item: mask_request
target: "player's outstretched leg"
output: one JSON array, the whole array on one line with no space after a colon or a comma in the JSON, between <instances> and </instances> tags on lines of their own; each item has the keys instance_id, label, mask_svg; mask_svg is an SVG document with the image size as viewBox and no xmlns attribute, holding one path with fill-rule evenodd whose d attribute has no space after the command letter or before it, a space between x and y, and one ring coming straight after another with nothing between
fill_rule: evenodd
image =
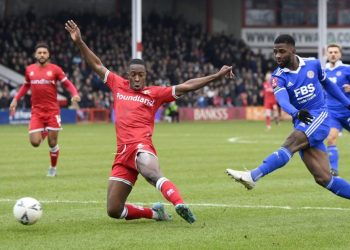
<instances>
[{"instance_id":1,"label":"player's outstretched leg","mask_svg":"<svg viewBox=\"0 0 350 250\"><path fill-rule=\"evenodd\" d=\"M179 192L174 183L173 183L165 177L162 177L157 180L156 184L156 188L161 191L164 197L175 206L176 212L184 219L189 223L193 223L196 219L192 212L189 208L184 202Z\"/></svg>"},{"instance_id":2,"label":"player's outstretched leg","mask_svg":"<svg viewBox=\"0 0 350 250\"><path fill-rule=\"evenodd\" d=\"M262 177L282 167L291 159L292 155L291 151L285 147L281 147L280 149L276 151L271 154L264 160L262 165L250 171L239 171L231 169L226 169L226 173L233 178L238 182L242 183L248 190L253 189L256 184L255 183Z\"/></svg>"}]
</instances>

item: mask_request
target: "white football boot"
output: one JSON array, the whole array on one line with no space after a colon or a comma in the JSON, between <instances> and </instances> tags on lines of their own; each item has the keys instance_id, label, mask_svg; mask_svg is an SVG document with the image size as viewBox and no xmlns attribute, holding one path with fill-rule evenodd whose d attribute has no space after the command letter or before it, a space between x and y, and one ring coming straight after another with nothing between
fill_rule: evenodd
<instances>
[{"instance_id":1,"label":"white football boot","mask_svg":"<svg viewBox=\"0 0 350 250\"><path fill-rule=\"evenodd\" d=\"M47 175L47 177L54 177L58 174L57 173L56 167L49 167Z\"/></svg>"},{"instance_id":2,"label":"white football boot","mask_svg":"<svg viewBox=\"0 0 350 250\"><path fill-rule=\"evenodd\" d=\"M249 190L253 189L255 187L256 183L252 178L251 176L251 172L249 171L239 171L231 169L226 169L226 173L230 176L236 181L241 183L242 184Z\"/></svg>"}]
</instances>

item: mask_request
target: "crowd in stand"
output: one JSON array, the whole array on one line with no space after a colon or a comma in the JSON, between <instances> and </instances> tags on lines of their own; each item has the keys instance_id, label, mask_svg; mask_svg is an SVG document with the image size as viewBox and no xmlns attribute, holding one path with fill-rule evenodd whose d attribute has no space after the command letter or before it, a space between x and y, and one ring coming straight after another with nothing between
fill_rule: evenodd
<instances>
[{"instance_id":1,"label":"crowd in stand","mask_svg":"<svg viewBox=\"0 0 350 250\"><path fill-rule=\"evenodd\" d=\"M187 95L177 101L178 107L207 107L262 105L261 90L265 72L274 68L272 59L265 59L262 54L253 53L243 41L231 35L206 33L201 26L187 23L184 18L167 15L159 15L153 11L143 22L143 58L146 62L148 73L147 82L153 85L174 85L195 77L199 77L216 72L224 64L233 65L236 80L224 79L196 92ZM14 17L0 21L0 63L14 70L19 73L24 74L25 67L34 62L33 53L35 44L40 41L45 41L49 44L52 62L61 66L69 78L76 86L82 98L79 104L81 108L95 107L100 108L110 108L112 101L110 93L102 81L88 67L72 43L64 27L66 20L73 19L80 25L84 39L89 47L99 56L106 67L122 75L126 74L131 52L131 37L130 16L124 13L114 17L101 17L90 14L86 14L78 16L67 13L61 13L55 17L37 17L31 12L24 16ZM0 81L0 108L7 108L15 92L11 86L4 81ZM22 102L22 107L29 107L29 100L25 98ZM65 90L60 87L59 92L65 96L69 96Z\"/></svg>"}]
</instances>

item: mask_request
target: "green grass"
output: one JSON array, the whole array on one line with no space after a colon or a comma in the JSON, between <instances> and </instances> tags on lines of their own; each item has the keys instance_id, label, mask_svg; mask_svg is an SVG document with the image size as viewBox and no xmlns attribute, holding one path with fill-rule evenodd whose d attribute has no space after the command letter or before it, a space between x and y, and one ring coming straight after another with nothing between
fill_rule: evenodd
<instances>
[{"instance_id":1,"label":"green grass","mask_svg":"<svg viewBox=\"0 0 350 250\"><path fill-rule=\"evenodd\" d=\"M191 226L178 216L168 202L166 207L174 216L173 222L157 222L150 220L138 220L130 221L109 219L106 213L106 192L107 182L116 147L115 142L114 128L112 124L84 125L65 125L59 137L61 151L57 178L47 178L46 173L49 163L47 142L38 148L32 148L29 143L26 126L0 126L0 249L349 249L350 243L348 232L350 217L349 201L338 197L317 185L296 154L287 166L262 179L254 190L248 192L239 184L234 182L224 174L225 168L250 169L258 166L267 155L277 149L291 131L291 124L286 122L266 133L262 122L235 121L199 123L159 124L155 126L154 142L164 174L177 185L187 203L191 204L198 221ZM44 211L42 219L36 224L31 226L24 226L16 222L12 214L12 208L17 198L31 196L42 202ZM150 205L154 202L164 200L160 193L140 177L128 201ZM349 134L345 133L339 140L338 145L340 152L340 174L350 180Z\"/></svg>"}]
</instances>

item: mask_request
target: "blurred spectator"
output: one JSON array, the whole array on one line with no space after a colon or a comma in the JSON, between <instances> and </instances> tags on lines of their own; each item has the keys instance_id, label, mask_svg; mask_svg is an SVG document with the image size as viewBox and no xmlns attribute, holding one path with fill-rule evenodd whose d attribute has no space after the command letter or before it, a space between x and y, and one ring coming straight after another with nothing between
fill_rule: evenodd
<instances>
[{"instance_id":1,"label":"blurred spectator","mask_svg":"<svg viewBox=\"0 0 350 250\"><path fill-rule=\"evenodd\" d=\"M262 105L262 100L259 96L261 89L260 83L266 71L273 69L274 64L272 59L266 59L260 52L255 54L243 41L225 33L213 34L206 34L201 26L187 23L184 18L165 15L160 15L153 10L143 25L143 57L147 63L148 77L147 82L157 85L174 85L191 78L198 77L214 73L224 64L233 65L236 81L223 79L219 82L211 84L207 89L194 93L190 93L177 101L178 107L204 107ZM34 12L28 12L26 16L13 17L0 21L0 63L22 74L27 65L33 63L32 56L33 46L40 40L47 40L52 51L52 63L59 63L78 89L82 98L80 108L98 107L103 108L111 108L112 97L102 81L88 68L71 42L63 27L64 22L71 17L73 13L61 13L54 17L42 17L38 23ZM131 39L131 30L128 13L122 13L114 17L102 17L86 13L79 16L73 14L85 35L90 47L97 53L108 68L117 72L125 77L131 48L130 43L124 43ZM6 105L12 88L7 87L7 91L1 84L0 88L1 96L1 105ZM59 87L59 93L67 97L69 93ZM22 101L24 107L30 108L30 103Z\"/></svg>"}]
</instances>

